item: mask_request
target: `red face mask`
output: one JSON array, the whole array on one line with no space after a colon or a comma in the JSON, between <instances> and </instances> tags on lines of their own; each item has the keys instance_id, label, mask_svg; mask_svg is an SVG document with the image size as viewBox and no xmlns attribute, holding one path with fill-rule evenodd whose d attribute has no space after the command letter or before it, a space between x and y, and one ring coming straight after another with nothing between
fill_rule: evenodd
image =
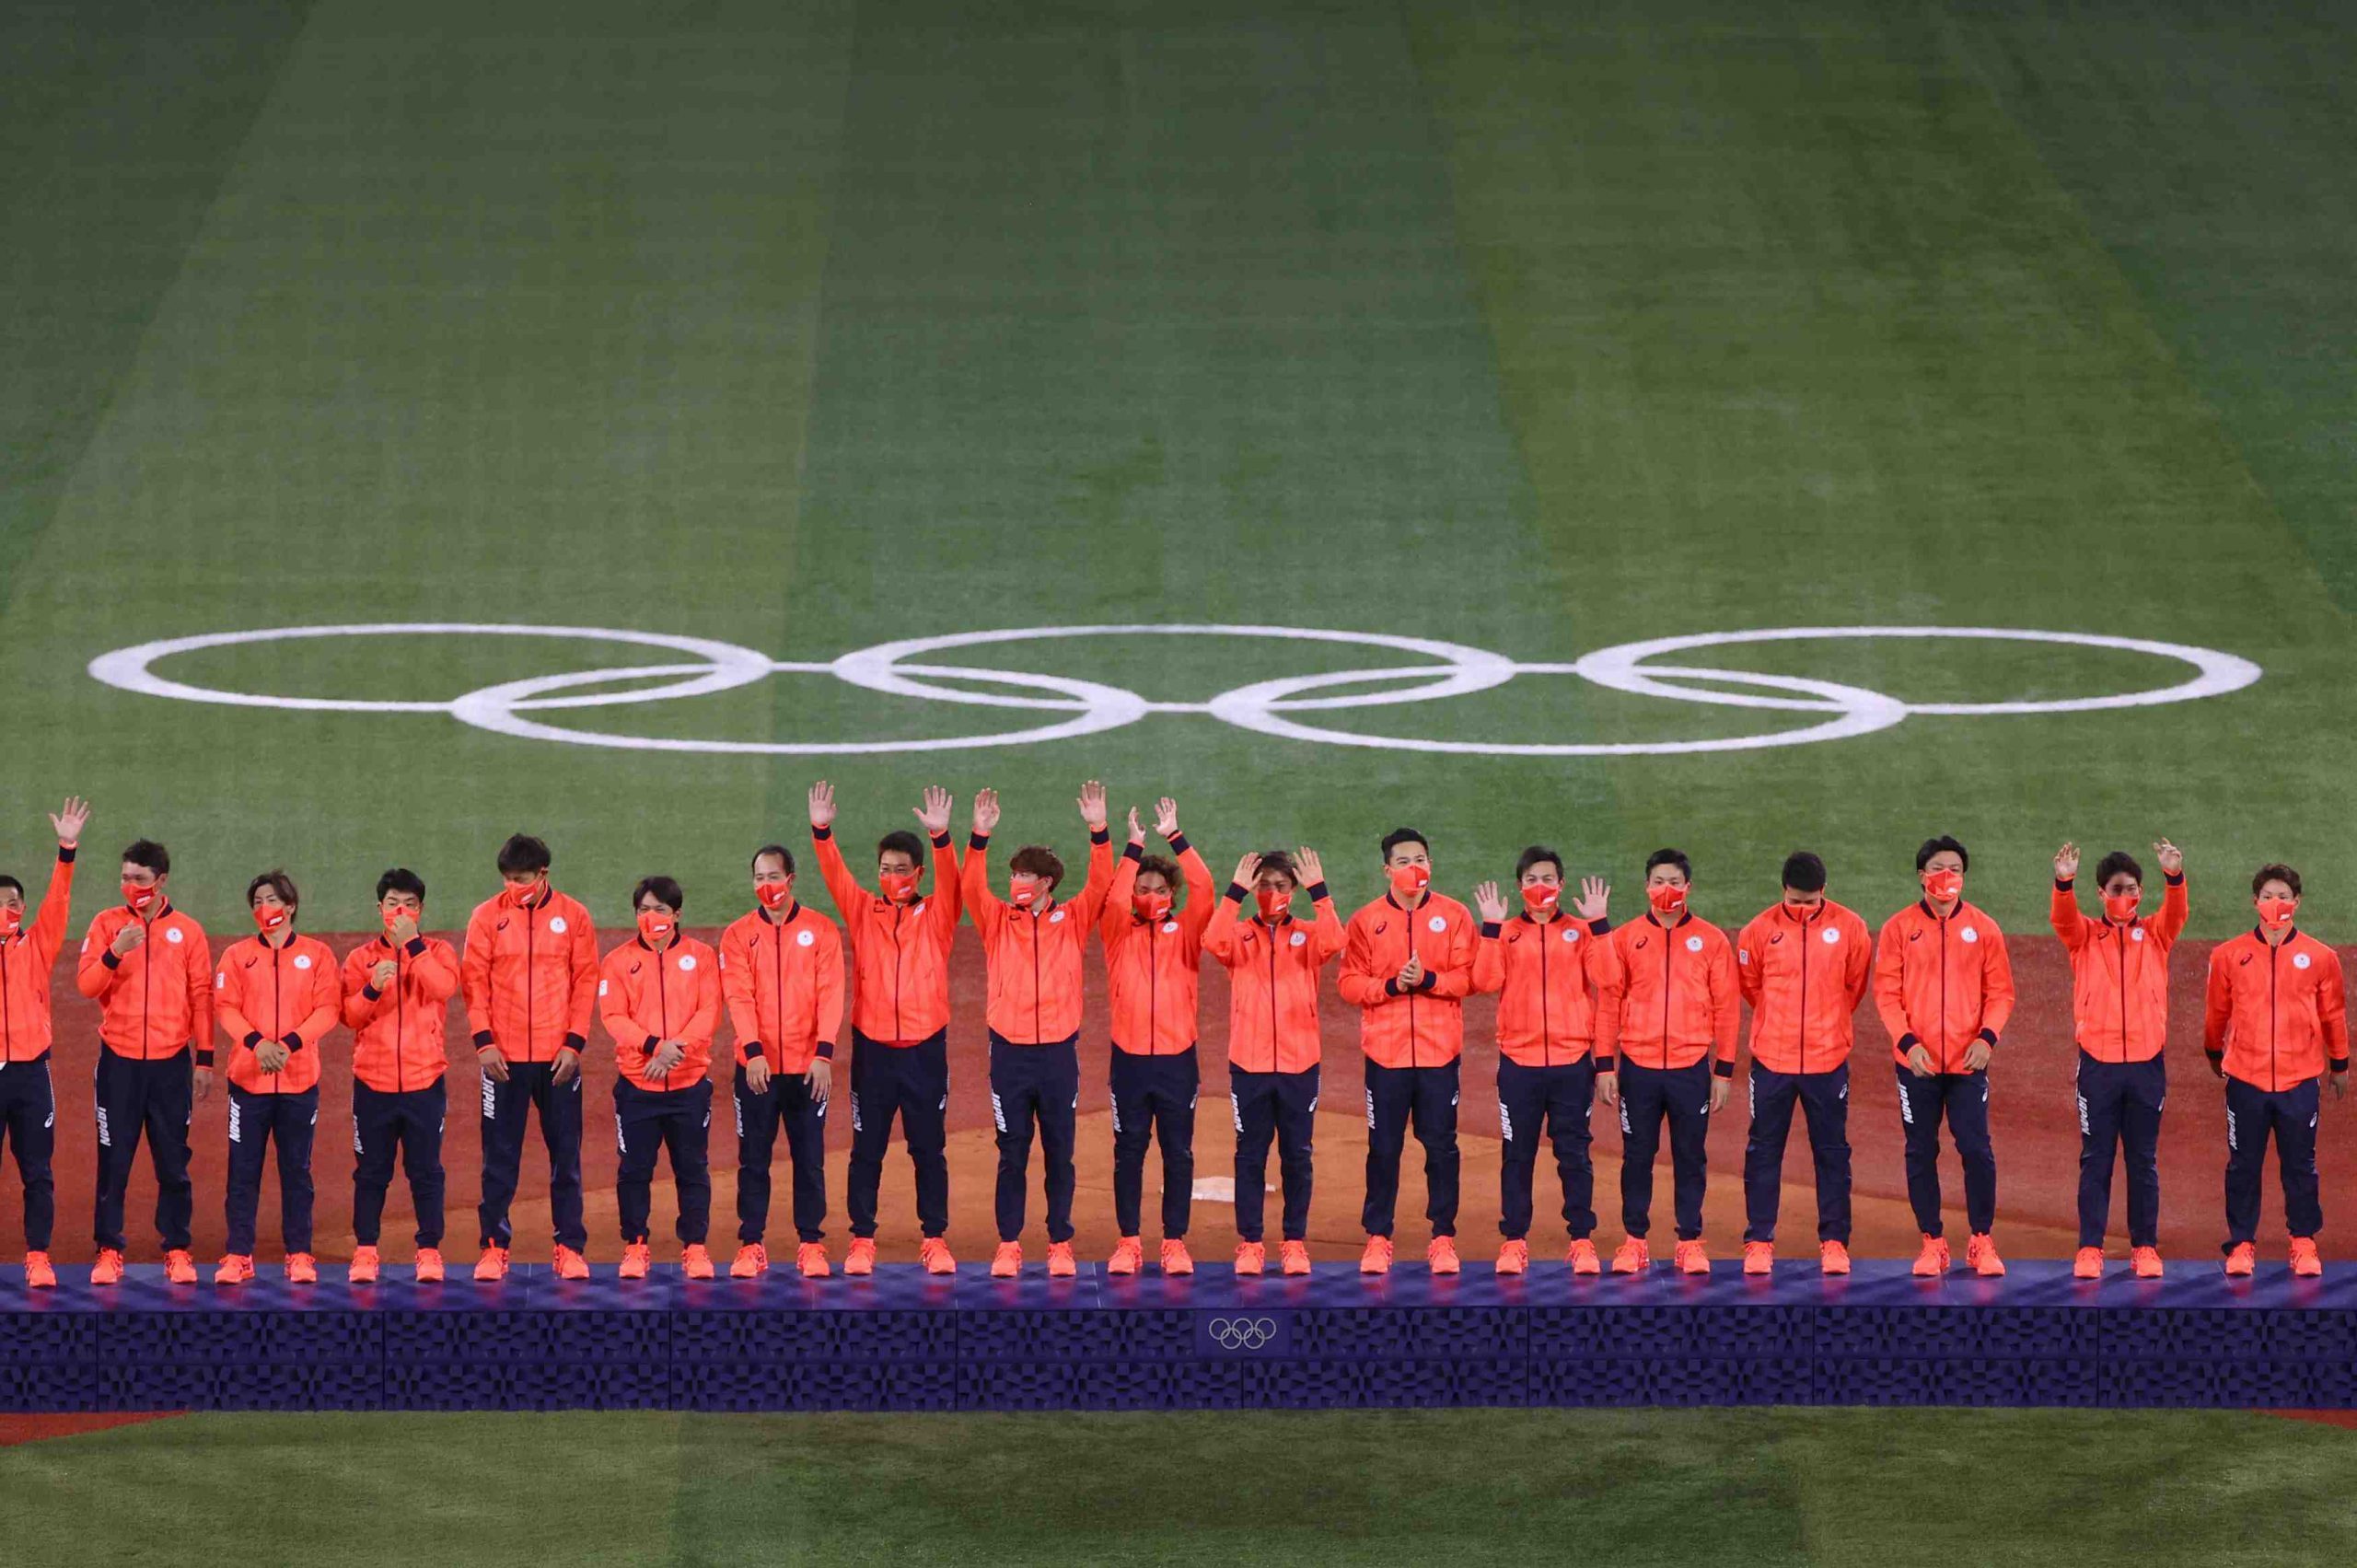
<instances>
[{"instance_id":1,"label":"red face mask","mask_svg":"<svg viewBox=\"0 0 2357 1568\"><path fill-rule=\"evenodd\" d=\"M500 897L501 906L512 910L528 907L538 897L545 884L541 879L521 886L510 884L505 887Z\"/></svg>"},{"instance_id":2,"label":"red face mask","mask_svg":"<svg viewBox=\"0 0 2357 1568\"><path fill-rule=\"evenodd\" d=\"M259 929L265 934L276 931L286 923L292 913L284 904L262 905L257 904L251 908L250 912Z\"/></svg>"},{"instance_id":3,"label":"red face mask","mask_svg":"<svg viewBox=\"0 0 2357 1568\"><path fill-rule=\"evenodd\" d=\"M384 928L389 936L393 935L399 923L404 918L416 918L404 909L396 909L381 911Z\"/></svg>"},{"instance_id":4,"label":"red face mask","mask_svg":"<svg viewBox=\"0 0 2357 1568\"><path fill-rule=\"evenodd\" d=\"M1679 885L1657 885L1649 887L1647 893L1650 905L1655 912L1666 916L1678 913L1685 908L1688 893L1687 888Z\"/></svg>"},{"instance_id":5,"label":"red face mask","mask_svg":"<svg viewBox=\"0 0 2357 1568\"><path fill-rule=\"evenodd\" d=\"M915 872L879 872L879 884L884 896L889 901L896 904L905 904L913 900L920 877Z\"/></svg>"},{"instance_id":6,"label":"red face mask","mask_svg":"<svg viewBox=\"0 0 2357 1568\"><path fill-rule=\"evenodd\" d=\"M761 882L754 885L755 897L761 907L772 912L782 912L792 900L792 890L790 882Z\"/></svg>"},{"instance_id":7,"label":"red face mask","mask_svg":"<svg viewBox=\"0 0 2357 1568\"><path fill-rule=\"evenodd\" d=\"M1929 898L1937 902L1948 902L1958 899L1964 876L1960 871L1944 869L1924 872L1922 880L1923 889Z\"/></svg>"},{"instance_id":8,"label":"red face mask","mask_svg":"<svg viewBox=\"0 0 2357 1568\"><path fill-rule=\"evenodd\" d=\"M1036 877L1027 876L1011 878L1009 886L1009 902L1018 908L1028 909L1040 900L1043 889L1042 885Z\"/></svg>"},{"instance_id":9,"label":"red face mask","mask_svg":"<svg viewBox=\"0 0 2357 1568\"><path fill-rule=\"evenodd\" d=\"M154 885L140 886L127 880L121 884L125 904L135 912L143 913L156 901L158 890Z\"/></svg>"},{"instance_id":10,"label":"red face mask","mask_svg":"<svg viewBox=\"0 0 2357 1568\"><path fill-rule=\"evenodd\" d=\"M0 907L0 939L15 935L21 928L23 922L23 912L20 907Z\"/></svg>"},{"instance_id":11,"label":"red face mask","mask_svg":"<svg viewBox=\"0 0 2357 1568\"><path fill-rule=\"evenodd\" d=\"M1141 892L1133 896L1133 911L1139 918L1151 922L1159 922L1168 915L1173 904L1173 895L1167 890L1158 892Z\"/></svg>"},{"instance_id":12,"label":"red face mask","mask_svg":"<svg viewBox=\"0 0 2357 1568\"><path fill-rule=\"evenodd\" d=\"M2257 900L2257 912L2260 923L2270 930L2278 930L2287 927L2293 923L2297 908L2297 900L2277 898L2264 898Z\"/></svg>"},{"instance_id":13,"label":"red face mask","mask_svg":"<svg viewBox=\"0 0 2357 1568\"><path fill-rule=\"evenodd\" d=\"M637 914L637 926L642 935L651 944L660 943L668 939L677 927L676 914L657 910L645 910Z\"/></svg>"},{"instance_id":14,"label":"red face mask","mask_svg":"<svg viewBox=\"0 0 2357 1568\"><path fill-rule=\"evenodd\" d=\"M2102 902L2107 916L2111 920L2124 924L2133 920L2141 902L2141 891L2134 894L2102 894Z\"/></svg>"},{"instance_id":15,"label":"red face mask","mask_svg":"<svg viewBox=\"0 0 2357 1568\"><path fill-rule=\"evenodd\" d=\"M1521 888L1521 897L1527 911L1533 914L1551 914L1559 906L1562 890L1561 885L1526 885Z\"/></svg>"},{"instance_id":16,"label":"red face mask","mask_svg":"<svg viewBox=\"0 0 2357 1568\"><path fill-rule=\"evenodd\" d=\"M1289 890L1282 891L1270 888L1256 888L1255 895L1258 911L1263 920L1272 923L1287 916L1290 911L1292 895Z\"/></svg>"},{"instance_id":17,"label":"red face mask","mask_svg":"<svg viewBox=\"0 0 2357 1568\"><path fill-rule=\"evenodd\" d=\"M1387 874L1390 888L1393 893L1404 899L1420 897L1429 886L1431 878L1430 867L1422 865L1399 865L1389 867Z\"/></svg>"}]
</instances>

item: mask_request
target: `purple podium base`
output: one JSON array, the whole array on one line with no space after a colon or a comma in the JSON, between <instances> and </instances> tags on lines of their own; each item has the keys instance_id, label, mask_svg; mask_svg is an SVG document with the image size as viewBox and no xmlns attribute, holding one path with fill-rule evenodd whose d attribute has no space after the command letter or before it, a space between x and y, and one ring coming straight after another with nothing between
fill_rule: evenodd
<instances>
[{"instance_id":1,"label":"purple podium base","mask_svg":"<svg viewBox=\"0 0 2357 1568\"><path fill-rule=\"evenodd\" d=\"M1073 1280L1050 1281L1036 1263L1017 1281L993 1281L979 1264L936 1279L907 1264L812 1283L782 1270L758 1281L686 1282L670 1267L644 1281L558 1282L542 1268L517 1268L503 1284L448 1283L168 1285L157 1266L134 1267L122 1285L94 1290L79 1268L56 1291L27 1292L20 1269L0 1269L0 1411L27 1411L221 1409L459 1410L610 1408L717 1411L1892 1404L2357 1409L2357 1269L2296 1281L2280 1264L2232 1282L2213 1263L2180 1262L2164 1281L2075 1281L2063 1262L2017 1262L2004 1280L1915 1280L1903 1262L1867 1262L1844 1281L1796 1263L1752 1279L1724 1262L1709 1277L1573 1278L1561 1263L1506 1279L1478 1264L1449 1279L1407 1265L1378 1280L1332 1263L1305 1278L1239 1280L1217 1265L1187 1279L1108 1277L1092 1265Z\"/></svg>"}]
</instances>

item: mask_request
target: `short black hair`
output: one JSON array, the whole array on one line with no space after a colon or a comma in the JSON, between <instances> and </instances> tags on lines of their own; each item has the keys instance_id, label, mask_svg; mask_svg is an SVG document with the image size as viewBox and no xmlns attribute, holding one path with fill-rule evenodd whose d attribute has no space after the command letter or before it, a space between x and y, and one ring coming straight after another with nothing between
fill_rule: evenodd
<instances>
[{"instance_id":1,"label":"short black hair","mask_svg":"<svg viewBox=\"0 0 2357 1568\"><path fill-rule=\"evenodd\" d=\"M12 875L0 874L0 889L14 889L21 898L25 891L23 883Z\"/></svg>"},{"instance_id":2,"label":"short black hair","mask_svg":"<svg viewBox=\"0 0 2357 1568\"><path fill-rule=\"evenodd\" d=\"M1298 888L1300 880L1298 869L1290 852L1281 849L1271 849L1260 853L1257 875L1272 872L1282 873Z\"/></svg>"},{"instance_id":3,"label":"short black hair","mask_svg":"<svg viewBox=\"0 0 2357 1568\"><path fill-rule=\"evenodd\" d=\"M887 853L897 852L903 854L920 869L923 865L925 857L925 844L912 830L897 830L882 836L877 842L877 853L878 860Z\"/></svg>"},{"instance_id":4,"label":"short black hair","mask_svg":"<svg viewBox=\"0 0 2357 1568\"><path fill-rule=\"evenodd\" d=\"M1689 858L1682 852L1677 849L1665 847L1655 851L1647 859L1644 869L1648 879L1652 871L1659 866L1672 865L1676 865L1689 882L1692 876Z\"/></svg>"},{"instance_id":5,"label":"short black hair","mask_svg":"<svg viewBox=\"0 0 2357 1568\"><path fill-rule=\"evenodd\" d=\"M548 846L539 838L517 832L508 838L498 852L495 867L503 875L522 872L547 872L551 866L552 858Z\"/></svg>"},{"instance_id":6,"label":"short black hair","mask_svg":"<svg viewBox=\"0 0 2357 1568\"><path fill-rule=\"evenodd\" d=\"M1551 863L1554 866L1559 879L1562 877L1564 870L1562 856L1551 847L1534 843L1523 851L1517 860L1515 876L1517 882L1536 865L1544 863Z\"/></svg>"},{"instance_id":7,"label":"short black hair","mask_svg":"<svg viewBox=\"0 0 2357 1568\"><path fill-rule=\"evenodd\" d=\"M1821 893L1827 885L1828 877L1826 867L1821 857L1812 852L1799 851L1789 855L1784 862L1781 873L1782 886L1800 892Z\"/></svg>"},{"instance_id":8,"label":"short black hair","mask_svg":"<svg viewBox=\"0 0 2357 1568\"><path fill-rule=\"evenodd\" d=\"M134 841L123 851L121 858L123 863L139 865L160 876L168 874L170 867L170 857L165 846L154 841L143 838Z\"/></svg>"},{"instance_id":9,"label":"short black hair","mask_svg":"<svg viewBox=\"0 0 2357 1568\"><path fill-rule=\"evenodd\" d=\"M415 872L404 867L389 868L380 876L376 886L376 899L380 902L390 893L398 892L413 896L423 902L426 893L426 884Z\"/></svg>"},{"instance_id":10,"label":"short black hair","mask_svg":"<svg viewBox=\"0 0 2357 1568\"><path fill-rule=\"evenodd\" d=\"M261 889L268 888L274 891L281 901L291 909L299 908L299 895L296 886L287 873L282 869L273 869L252 878L245 893L250 908Z\"/></svg>"},{"instance_id":11,"label":"short black hair","mask_svg":"<svg viewBox=\"0 0 2357 1568\"><path fill-rule=\"evenodd\" d=\"M1163 855L1144 855L1137 869L1136 876L1141 877L1150 873L1160 875L1164 879L1167 889L1176 896L1182 885L1180 869L1174 861Z\"/></svg>"},{"instance_id":12,"label":"short black hair","mask_svg":"<svg viewBox=\"0 0 2357 1568\"><path fill-rule=\"evenodd\" d=\"M780 858L784 874L791 876L795 873L795 862L790 850L779 843L770 843L762 846L754 853L749 863L749 869L757 870L759 862L763 856L775 855Z\"/></svg>"},{"instance_id":13,"label":"short black hair","mask_svg":"<svg viewBox=\"0 0 2357 1568\"><path fill-rule=\"evenodd\" d=\"M2252 896L2256 899L2259 894L2260 889L2270 880L2280 880L2289 887L2294 900L2302 896L2302 880L2299 873L2290 865L2280 863L2270 863L2258 868L2252 879Z\"/></svg>"},{"instance_id":14,"label":"short black hair","mask_svg":"<svg viewBox=\"0 0 2357 1568\"><path fill-rule=\"evenodd\" d=\"M1045 878L1053 886L1060 885L1065 875L1065 867L1060 857L1045 845L1033 844L1021 847L1011 856L1008 864L1010 872Z\"/></svg>"},{"instance_id":15,"label":"short black hair","mask_svg":"<svg viewBox=\"0 0 2357 1568\"><path fill-rule=\"evenodd\" d=\"M633 888L630 899L630 906L634 913L645 897L652 894L658 901L677 912L684 908L684 894L679 883L668 876L656 875L640 879Z\"/></svg>"},{"instance_id":16,"label":"short black hair","mask_svg":"<svg viewBox=\"0 0 2357 1568\"><path fill-rule=\"evenodd\" d=\"M1964 845L1953 836L1940 835L1924 841L1916 854L1915 867L1920 872L1923 870L1931 858L1941 852L1953 852L1959 857L1960 868L1966 871L1969 870L1969 858Z\"/></svg>"},{"instance_id":17,"label":"short black hair","mask_svg":"<svg viewBox=\"0 0 2357 1568\"><path fill-rule=\"evenodd\" d=\"M1430 844L1420 831L1411 828L1399 827L1385 835L1381 842L1381 857L1387 863L1395 848L1401 844L1411 842L1425 850L1429 857Z\"/></svg>"},{"instance_id":18,"label":"short black hair","mask_svg":"<svg viewBox=\"0 0 2357 1568\"><path fill-rule=\"evenodd\" d=\"M2107 885L2118 873L2126 872L2141 885L2144 878L2141 864L2131 854L2123 851L2113 851L2105 855L2096 866L2096 884L2099 889Z\"/></svg>"}]
</instances>

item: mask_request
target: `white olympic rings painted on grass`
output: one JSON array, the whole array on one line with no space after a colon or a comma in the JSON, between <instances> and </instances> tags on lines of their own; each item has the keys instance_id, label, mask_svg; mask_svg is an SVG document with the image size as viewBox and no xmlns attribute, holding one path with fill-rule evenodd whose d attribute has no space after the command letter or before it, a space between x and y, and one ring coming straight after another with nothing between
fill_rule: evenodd
<instances>
[{"instance_id":1,"label":"white olympic rings painted on grass","mask_svg":"<svg viewBox=\"0 0 2357 1568\"><path fill-rule=\"evenodd\" d=\"M125 691L181 701L305 711L447 714L478 728L519 738L628 749L726 755L838 755L946 750L1055 741L1121 728L1151 714L1198 714L1274 738L1378 749L1510 757L1634 756L1747 750L1843 739L1889 728L1910 715L1983 716L2084 712L2188 701L2232 692L2260 679L2260 667L2236 656L2189 645L2089 633L2006 628L1898 626L1775 628L1679 634L1596 649L1570 663L1526 662L1456 642L1387 633L1240 624L1106 624L988 630L896 640L817 662L776 660L756 650L708 638L604 628L460 622L386 622L250 630L160 640L104 654L89 663L92 677ZM169 679L153 669L160 659L225 647L331 637L478 635L612 643L691 656L697 662L646 663L520 678L440 701L297 697L227 691ZM2175 684L2099 696L1982 703L1910 703L1870 689L1837 681L1706 666L1649 663L1657 656L1748 644L1843 639L1932 639L2028 643L2137 653L2189 665L2194 673ZM778 674L824 675L879 695L1063 715L1032 727L975 735L886 740L746 741L637 736L563 727L528 714L686 699L735 690ZM1492 690L1523 675L1569 675L1618 692L1689 703L1817 716L1816 722L1766 734L1628 742L1515 742L1390 736L1327 727L1292 715L1441 701ZM1202 703L1160 702L1103 681L924 659L953 650L1064 638L1170 636L1235 637L1364 646L1430 660L1272 679L1235 687ZM1379 686L1386 690L1320 695L1337 687ZM582 691L643 680L660 684Z\"/></svg>"}]
</instances>

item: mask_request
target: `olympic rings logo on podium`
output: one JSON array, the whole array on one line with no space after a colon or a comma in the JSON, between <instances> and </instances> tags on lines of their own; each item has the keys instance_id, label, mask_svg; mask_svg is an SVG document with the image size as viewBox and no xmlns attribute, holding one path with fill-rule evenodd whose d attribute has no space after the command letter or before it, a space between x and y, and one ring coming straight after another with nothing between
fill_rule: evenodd
<instances>
[{"instance_id":1,"label":"olympic rings logo on podium","mask_svg":"<svg viewBox=\"0 0 2357 1568\"><path fill-rule=\"evenodd\" d=\"M1270 1346L1279 1335L1279 1325L1272 1317L1213 1317L1206 1325L1206 1330L1214 1344L1225 1351L1257 1351Z\"/></svg>"},{"instance_id":2,"label":"olympic rings logo on podium","mask_svg":"<svg viewBox=\"0 0 2357 1568\"><path fill-rule=\"evenodd\" d=\"M102 654L87 666L93 678L122 690L172 700L257 708L374 714L437 714L513 738L633 750L720 755L819 756L938 751L1037 744L1113 731L1158 714L1199 714L1271 738L1382 750L1505 757L1605 757L1738 751L1835 741L1887 730L1911 716L1982 717L2098 711L2191 701L2235 691L2261 679L2260 667L2235 655L2189 645L2093 633L1991 627L1817 626L1695 633L1606 646L1567 662L1527 662L1457 642L1398 634L1250 624L1104 624L985 630L893 640L820 661L784 660L738 645L691 635L605 628L493 623L387 622L233 631L160 640ZM445 701L310 697L228 691L171 679L155 669L162 660L223 647L330 639L428 636L593 641L685 656L500 681ZM1766 644L1875 639L2031 644L2134 653L2191 668L2175 683L2080 697L1968 703L1913 703L1852 683L1664 659L1715 648ZM1029 727L920 738L738 739L638 736L552 723L558 714L687 700L739 689L778 675L824 676L870 692L963 707L1057 715ZM1570 677L1615 691L1685 703L1795 715L1794 726L1769 733L1646 740L1492 740L1368 733L1316 723L1315 715L1440 702L1490 691L1523 677ZM1048 640L1221 637L1362 646L1423 660L1265 679L1232 688L1204 702L1159 701L1110 682L936 659L960 650Z\"/></svg>"}]
</instances>

